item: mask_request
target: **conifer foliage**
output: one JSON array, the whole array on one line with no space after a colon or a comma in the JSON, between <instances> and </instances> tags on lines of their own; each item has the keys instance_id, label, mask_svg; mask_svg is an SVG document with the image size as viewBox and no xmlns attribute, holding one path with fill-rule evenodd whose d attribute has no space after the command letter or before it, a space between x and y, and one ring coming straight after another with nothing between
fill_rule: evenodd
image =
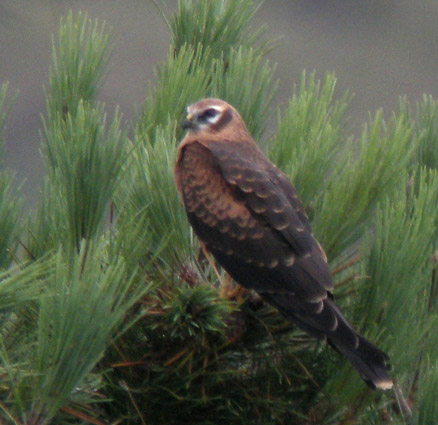
<instances>
[{"instance_id":1,"label":"conifer foliage","mask_svg":"<svg viewBox=\"0 0 438 425\"><path fill-rule=\"evenodd\" d=\"M263 28L254 32L250 23L259 6L251 0L181 0L174 16L163 15L173 38L167 58L158 68L132 136L128 137L118 111L109 119L97 97L110 55L109 36L104 24L80 14L62 19L53 46L45 115L40 136L46 174L37 208L28 219L13 188L13 174L0 168L0 423L20 425L72 424L284 424L399 424L428 425L436 421L438 390L437 290L438 102L429 96L413 107L404 99L386 122L380 109L365 123L358 137L344 134L350 95L335 93L336 78L330 74L321 79L304 71L285 108L275 113L272 102L276 87L274 66L264 57L273 45L263 39ZM237 107L256 141L261 139L269 157L293 179L317 236L327 252L335 281L337 302L359 331L387 352L393 364L394 391L372 392L343 359L327 346L302 333L253 294L239 290L202 250L191 232L173 182L173 168L185 106L203 97L220 97ZM7 119L8 97L6 82L0 88L0 138ZM278 116L277 131L270 139L263 136L268 118Z\"/></svg>"}]
</instances>

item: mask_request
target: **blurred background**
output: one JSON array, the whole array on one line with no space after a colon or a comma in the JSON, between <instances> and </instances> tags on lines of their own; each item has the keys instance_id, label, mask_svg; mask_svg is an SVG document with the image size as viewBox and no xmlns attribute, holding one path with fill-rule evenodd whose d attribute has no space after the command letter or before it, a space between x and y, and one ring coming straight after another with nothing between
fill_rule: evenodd
<instances>
[{"instance_id":1,"label":"blurred background","mask_svg":"<svg viewBox=\"0 0 438 425\"><path fill-rule=\"evenodd\" d=\"M350 111L349 132L356 133L370 113L382 106L387 117L397 106L399 97L405 94L413 104L425 94L438 95L438 1L434 0L265 0L254 21L255 26L268 25L267 36L278 40L278 46L269 56L270 60L278 64L279 93L275 102L280 106L286 104L294 84L298 82L303 69L316 72L321 79L327 71L334 72L338 79L337 94L341 95L347 90L355 94ZM45 111L43 86L47 85L51 51L51 35L56 33L60 17L70 11L86 10L90 17L105 20L112 33L111 41L114 47L107 78L98 99L105 101L109 114L118 104L126 120L133 119L140 110L150 84L154 79L154 68L164 60L168 52L169 32L152 0L0 0L0 82L9 81L9 98L15 97L7 122L5 165L16 172L18 183L24 182L21 189L29 205L36 201L43 172L39 151L39 132L41 128L41 116ZM176 8L177 0L162 0L170 15Z\"/></svg>"}]
</instances>

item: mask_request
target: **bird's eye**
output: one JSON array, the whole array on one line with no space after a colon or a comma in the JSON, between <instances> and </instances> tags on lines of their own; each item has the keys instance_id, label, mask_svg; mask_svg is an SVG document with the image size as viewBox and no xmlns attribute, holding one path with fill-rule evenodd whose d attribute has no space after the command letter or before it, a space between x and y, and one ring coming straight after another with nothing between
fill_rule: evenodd
<instances>
[{"instance_id":1,"label":"bird's eye","mask_svg":"<svg viewBox=\"0 0 438 425\"><path fill-rule=\"evenodd\" d=\"M201 118L206 121L207 121L217 116L219 112L219 111L213 108L209 108L202 113Z\"/></svg>"}]
</instances>

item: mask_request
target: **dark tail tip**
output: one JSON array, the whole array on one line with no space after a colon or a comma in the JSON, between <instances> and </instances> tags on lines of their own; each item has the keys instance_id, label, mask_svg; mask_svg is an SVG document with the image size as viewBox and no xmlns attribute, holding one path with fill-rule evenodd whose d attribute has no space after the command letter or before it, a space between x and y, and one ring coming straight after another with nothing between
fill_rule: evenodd
<instances>
[{"instance_id":1,"label":"dark tail tip","mask_svg":"<svg viewBox=\"0 0 438 425\"><path fill-rule=\"evenodd\" d=\"M391 367L388 362L388 356L382 351L364 338L358 335L359 343L355 349L337 346L340 350L347 358L358 372L364 381L373 389L390 390L393 386L393 380L388 376L387 371L391 369Z\"/></svg>"}]
</instances>

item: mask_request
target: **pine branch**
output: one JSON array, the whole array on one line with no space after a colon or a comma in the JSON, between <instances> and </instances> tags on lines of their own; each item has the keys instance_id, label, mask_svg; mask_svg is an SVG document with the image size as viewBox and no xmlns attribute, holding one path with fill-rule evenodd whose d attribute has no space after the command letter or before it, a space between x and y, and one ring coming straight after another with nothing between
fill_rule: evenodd
<instances>
[{"instance_id":1,"label":"pine branch","mask_svg":"<svg viewBox=\"0 0 438 425\"><path fill-rule=\"evenodd\" d=\"M18 242L19 235L21 231L21 211L22 205L21 200L17 197L13 174L7 170L4 170L3 160L4 152L4 132L8 110L7 99L7 95L8 83L3 83L0 88L0 270L6 269L11 263L14 257Z\"/></svg>"},{"instance_id":2,"label":"pine branch","mask_svg":"<svg viewBox=\"0 0 438 425\"><path fill-rule=\"evenodd\" d=\"M81 14L62 19L53 50L41 146L47 173L36 213L26 228L29 240L23 244L26 263L14 252L20 226L19 210L9 174L0 174L0 275L0 377L0 420L29 425L80 423L213 424L226 421L231 424L369 424L406 423L395 393L369 392L349 366L343 364L332 350L301 332L251 293L234 289L232 281L205 254L192 234L174 186L173 171L177 143L184 134L179 124L186 106L201 97L216 96L228 100L240 111L255 139L260 140L272 111L271 106L276 87L273 66L264 57L273 44L262 38L263 30L253 29L250 23L260 4L251 1L179 0L177 13L166 20L172 37L168 58L158 68L131 140L127 140L119 112L107 123L104 106L95 100L110 56L109 37L104 25ZM437 276L436 272L438 177L435 171L437 103L428 96L413 109L403 100L398 111L386 123L380 110L365 124L359 138L344 135L350 95L335 96L335 78L329 74L320 81L304 73L285 111L279 113L278 130L267 149L272 160L291 177L334 268L339 303L355 325L389 353L394 367L393 375L405 397L405 411L412 408L412 425L432 424L436 416L437 350ZM0 90L0 131L4 127L6 86ZM9 268L13 257L19 267Z\"/></svg>"},{"instance_id":3,"label":"pine branch","mask_svg":"<svg viewBox=\"0 0 438 425\"><path fill-rule=\"evenodd\" d=\"M148 290L148 286L133 287L134 282L121 261L105 266L103 270L102 248L95 247L86 251L84 243L70 266L70 259L61 254L57 256L54 274L46 281L46 290L40 301L38 328L38 337L35 356L36 375L33 387L33 404L29 423L42 424L48 423L60 408L77 392L81 394L88 392L92 395L96 390L97 381L91 381L87 377L110 344L112 339L120 329L127 312L138 299Z\"/></svg>"}]
</instances>

